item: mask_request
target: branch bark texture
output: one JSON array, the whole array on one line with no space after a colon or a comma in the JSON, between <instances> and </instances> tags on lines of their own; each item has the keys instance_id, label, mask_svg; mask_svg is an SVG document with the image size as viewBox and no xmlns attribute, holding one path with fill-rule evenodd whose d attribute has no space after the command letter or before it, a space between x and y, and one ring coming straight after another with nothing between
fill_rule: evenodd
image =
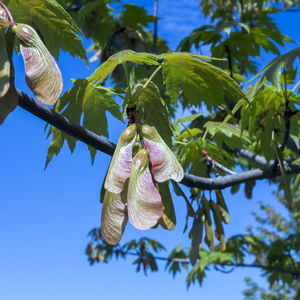
<instances>
[{"instance_id":1,"label":"branch bark texture","mask_svg":"<svg viewBox=\"0 0 300 300\"><path fill-rule=\"evenodd\" d=\"M75 138L102 152L112 156L116 147L115 144L78 125L74 124L69 120L36 101L26 94L21 91L18 91L19 106L43 120ZM223 189L234 185L244 183L252 180L271 179L281 175L280 167L271 165L265 167L262 169L256 169L226 176L220 176L216 178L207 178L195 176L196 175L186 174L180 184L190 187L196 187L203 190ZM300 164L295 164L293 165L286 165L285 170L287 174L296 174L300 173Z\"/></svg>"}]
</instances>

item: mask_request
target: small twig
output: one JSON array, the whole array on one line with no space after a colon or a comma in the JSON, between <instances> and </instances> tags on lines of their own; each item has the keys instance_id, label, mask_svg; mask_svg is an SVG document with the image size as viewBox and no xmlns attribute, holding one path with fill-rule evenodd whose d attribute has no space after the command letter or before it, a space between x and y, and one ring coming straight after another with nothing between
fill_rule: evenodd
<instances>
[{"instance_id":1,"label":"small twig","mask_svg":"<svg viewBox=\"0 0 300 300\"><path fill-rule=\"evenodd\" d=\"M245 267L258 268L271 271L289 274L297 278L300 277L300 271L294 270L286 269L279 267L269 266L257 264L233 263L213 263L217 271L220 271L225 273L229 273L233 271L235 267ZM190 260L187 258L171 258L152 255L153 258L157 260L164 261L171 261L183 263L188 264L190 264ZM141 253L137 252L128 252L122 250L118 250L113 252L118 252L125 256L127 255L134 256L141 256ZM233 269L229 271L227 271L219 269L219 266L224 266L233 267ZM198 259L197 263L201 261L201 257L200 259Z\"/></svg>"},{"instance_id":2,"label":"small twig","mask_svg":"<svg viewBox=\"0 0 300 300\"><path fill-rule=\"evenodd\" d=\"M292 116L292 111L290 107L289 106L289 101L287 101L285 105L285 108L283 112L283 118L285 122L285 131L283 141L281 146L280 149L281 153L283 151L287 143L290 133L290 120Z\"/></svg>"},{"instance_id":3,"label":"small twig","mask_svg":"<svg viewBox=\"0 0 300 300\"><path fill-rule=\"evenodd\" d=\"M227 54L228 65L230 73L230 77L233 79L234 79L233 72L233 65L232 58L229 46L225 44L225 50Z\"/></svg>"},{"instance_id":4,"label":"small twig","mask_svg":"<svg viewBox=\"0 0 300 300\"><path fill-rule=\"evenodd\" d=\"M237 173L227 168L221 164L217 162L212 158L211 158L205 150L202 150L202 154L204 159L211 163L213 168L215 168L215 167L231 175L235 174ZM219 175L219 174L217 175L217 173L219 172L215 171L216 173L217 178Z\"/></svg>"},{"instance_id":5,"label":"small twig","mask_svg":"<svg viewBox=\"0 0 300 300\"><path fill-rule=\"evenodd\" d=\"M45 121L68 134L100 151L112 156L116 146L112 143L100 137L94 133L80 126L74 124L69 120L53 111L47 107L39 103L32 98L20 91L18 91L19 106L30 112ZM226 176L220 176L217 178L209 178L194 176L196 175L186 174L181 182L181 184L191 187L195 187L206 190L223 189L238 184L253 180L267 179L271 179L281 175L281 172L279 167L268 166L263 169L255 169L239 173ZM285 164L285 172L288 174L300 174L300 164L292 164L294 165Z\"/></svg>"},{"instance_id":6,"label":"small twig","mask_svg":"<svg viewBox=\"0 0 300 300\"><path fill-rule=\"evenodd\" d=\"M153 45L152 49L153 53L157 53L157 46L158 30L158 19L157 21L158 13L158 0L154 0L154 16L156 19L154 23L154 28L153 41Z\"/></svg>"}]
</instances>

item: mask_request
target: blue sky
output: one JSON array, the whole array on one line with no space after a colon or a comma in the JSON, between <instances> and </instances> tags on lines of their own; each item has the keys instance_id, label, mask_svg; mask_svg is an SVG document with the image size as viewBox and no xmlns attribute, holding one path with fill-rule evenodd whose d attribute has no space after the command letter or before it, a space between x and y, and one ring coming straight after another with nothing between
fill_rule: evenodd
<instances>
[{"instance_id":1,"label":"blue sky","mask_svg":"<svg viewBox=\"0 0 300 300\"><path fill-rule=\"evenodd\" d=\"M72 156L66 144L59 156L54 158L44 173L44 168L49 140L46 140L44 132L45 123L22 109L18 107L0 128L0 168L0 197L0 299L6 300L95 299L101 298L112 300L121 298L125 300L142 298L146 300L155 298L190 299L200 299L211 300L220 298L234 300L243 298L241 292L245 287L243 277L249 276L260 281L260 270L239 269L228 275L210 271L202 287L196 285L187 290L185 282L186 272L173 279L164 269L164 264L159 263L160 271L146 276L141 273L136 273L132 265L133 259L89 266L84 250L88 242L87 234L92 228L100 226L101 206L99 202L100 189L110 158L101 152L97 154L94 166L91 165L87 146L79 142ZM159 15L162 19L159 23L159 34L168 41L171 49L175 49L180 40L197 26L202 24L197 0L175 1L159 0ZM233 196L225 189L225 195L231 214L231 223L225 228L227 237L245 231L246 226L254 222L250 212L256 209L259 199L274 204L274 199L267 181L257 183L252 201L245 199L242 191ZM122 242L145 236L154 238L164 243L169 250L180 244L189 245L187 238L183 234L185 207L182 199L174 197L178 223L174 232L167 232L159 229L140 232L128 224ZM70 78L79 78L89 75L98 64L92 64L90 70L86 69L84 63L63 54L59 62L64 77L65 89L71 88ZM298 23L298 14L282 13L275 17L283 32L299 42ZM29 93L24 80L24 69L21 57L15 58L17 79L16 87ZM110 139L115 142L125 125L116 122L109 116L110 132ZM152 12L152 1L130 1L143 4Z\"/></svg>"}]
</instances>

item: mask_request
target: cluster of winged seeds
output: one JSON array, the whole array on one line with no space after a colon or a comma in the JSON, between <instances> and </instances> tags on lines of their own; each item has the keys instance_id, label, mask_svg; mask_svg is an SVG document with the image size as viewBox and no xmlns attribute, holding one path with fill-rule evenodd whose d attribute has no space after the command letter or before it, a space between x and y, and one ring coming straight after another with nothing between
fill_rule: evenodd
<instances>
[{"instance_id":1,"label":"cluster of winged seeds","mask_svg":"<svg viewBox=\"0 0 300 300\"><path fill-rule=\"evenodd\" d=\"M25 77L27 85L32 91L37 99L43 103L48 105L52 105L58 100L63 88L63 82L61 73L55 61L35 30L31 26L24 24L15 24L9 17L4 8L0 7L0 48L1 52L0 61L0 107L1 111L0 118L0 124L2 124L9 113L14 110L18 102L17 92L14 83L14 70L12 62L12 55L14 40L16 36L20 46L20 51L23 57L25 68Z\"/></svg>"},{"instance_id":2,"label":"cluster of winged seeds","mask_svg":"<svg viewBox=\"0 0 300 300\"><path fill-rule=\"evenodd\" d=\"M183 179L184 173L182 168L172 151L168 147L155 129L147 125L131 124L123 132L120 137L108 170L104 184L105 192L103 202L101 224L101 233L106 242L113 245L117 244L120 240L124 231L128 218L133 226L141 230L146 230L157 225L158 221L163 217L162 200L162 196L159 191L158 184L167 181L171 179L175 181L179 182Z\"/></svg>"}]
</instances>

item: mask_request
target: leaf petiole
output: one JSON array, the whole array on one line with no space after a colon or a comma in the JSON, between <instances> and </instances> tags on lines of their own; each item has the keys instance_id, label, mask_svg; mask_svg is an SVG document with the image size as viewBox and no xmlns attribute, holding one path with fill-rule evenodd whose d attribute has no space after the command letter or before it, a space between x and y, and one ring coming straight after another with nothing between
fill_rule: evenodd
<instances>
[{"instance_id":1,"label":"leaf petiole","mask_svg":"<svg viewBox=\"0 0 300 300\"><path fill-rule=\"evenodd\" d=\"M2 6L9 18L10 22L10 26L12 26L16 24L12 15L9 10L6 6L2 1L0 1L0 5Z\"/></svg>"}]
</instances>

